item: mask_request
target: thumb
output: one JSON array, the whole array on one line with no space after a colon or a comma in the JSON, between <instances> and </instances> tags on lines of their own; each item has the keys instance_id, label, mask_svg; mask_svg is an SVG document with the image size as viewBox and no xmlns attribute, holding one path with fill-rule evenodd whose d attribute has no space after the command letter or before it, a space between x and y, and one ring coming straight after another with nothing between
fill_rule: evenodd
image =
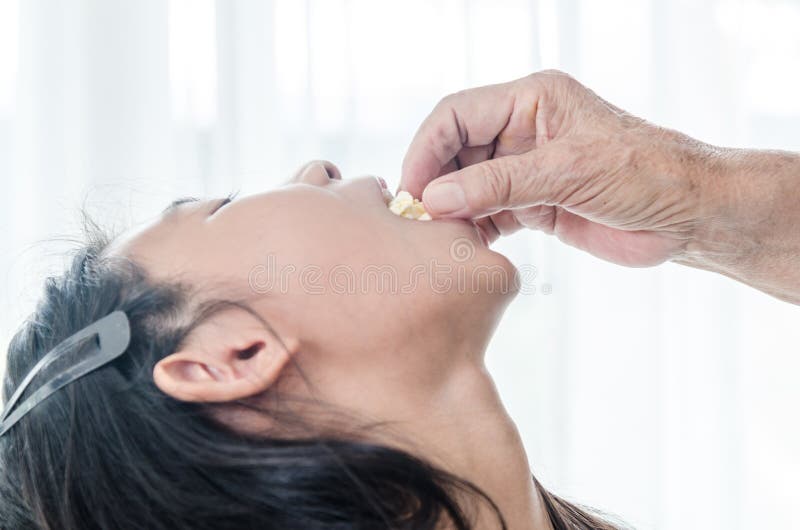
<instances>
[{"instance_id":1,"label":"thumb","mask_svg":"<svg viewBox=\"0 0 800 530\"><path fill-rule=\"evenodd\" d=\"M426 210L434 217L478 218L506 209L522 207L545 202L550 198L546 192L544 175L537 169L540 165L536 159L538 155L535 150L521 155L510 155L475 164L433 180L424 190L422 197Z\"/></svg>"}]
</instances>

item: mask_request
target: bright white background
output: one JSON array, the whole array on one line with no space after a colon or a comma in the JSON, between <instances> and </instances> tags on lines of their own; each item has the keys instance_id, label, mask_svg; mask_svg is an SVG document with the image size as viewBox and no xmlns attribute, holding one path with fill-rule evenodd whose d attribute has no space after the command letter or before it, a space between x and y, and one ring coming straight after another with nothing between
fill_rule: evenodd
<instances>
[{"instance_id":1,"label":"bright white background","mask_svg":"<svg viewBox=\"0 0 800 530\"><path fill-rule=\"evenodd\" d=\"M0 342L5 342L36 299L43 273L59 269L62 243L41 241L76 233L77 208L84 205L102 220L120 228L154 214L176 195L218 195L240 188L244 194L272 187L308 158L327 158L339 164L345 176L377 173L396 185L402 156L415 128L441 96L461 88L509 80L548 66L565 69L613 103L652 121L722 145L800 149L800 2L788 0L628 0L474 0L470 1L282 0L269 1L157 0L0 0ZM800 528L800 354L800 310L711 274L669 265L647 270L626 270L593 259L538 233L516 235L498 245L517 263L537 266L536 294L521 296L512 306L491 347L488 359L501 391L521 429L537 476L555 492L617 514L637 527L655 529Z\"/></svg>"}]
</instances>

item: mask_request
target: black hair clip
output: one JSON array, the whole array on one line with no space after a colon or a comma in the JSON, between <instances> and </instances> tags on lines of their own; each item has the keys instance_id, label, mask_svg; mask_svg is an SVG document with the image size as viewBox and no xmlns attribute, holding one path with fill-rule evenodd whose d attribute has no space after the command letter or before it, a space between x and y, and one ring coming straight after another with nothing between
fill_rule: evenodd
<instances>
[{"instance_id":1,"label":"black hair clip","mask_svg":"<svg viewBox=\"0 0 800 530\"><path fill-rule=\"evenodd\" d=\"M131 336L130 325L127 315L122 311L117 310L98 320L64 340L39 360L24 379L6 404L0 419L0 438L31 410L60 389L78 379L122 355L129 345ZM85 339L93 339L95 343L94 350L79 362L54 377L38 389L12 412L14 406L36 375L53 363L59 356Z\"/></svg>"}]
</instances>

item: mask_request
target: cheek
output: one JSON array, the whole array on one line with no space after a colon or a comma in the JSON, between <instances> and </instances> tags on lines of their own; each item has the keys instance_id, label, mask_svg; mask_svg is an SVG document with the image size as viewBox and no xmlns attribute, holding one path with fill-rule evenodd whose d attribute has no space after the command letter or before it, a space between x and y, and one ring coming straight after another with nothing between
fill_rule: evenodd
<instances>
[{"instance_id":1,"label":"cheek","mask_svg":"<svg viewBox=\"0 0 800 530\"><path fill-rule=\"evenodd\" d=\"M458 223L426 226L413 231L413 237L396 257L395 264L402 280L406 280L418 296L446 298L445 303L450 303L456 298L460 303L472 296L481 297L487 294L494 296L514 295L517 291L519 282L516 268L506 257L487 248L471 225Z\"/></svg>"},{"instance_id":2,"label":"cheek","mask_svg":"<svg viewBox=\"0 0 800 530\"><path fill-rule=\"evenodd\" d=\"M329 207L316 209L313 216L300 213L284 217L250 239L249 243L243 241L232 246L240 248L248 247L241 260L247 263L248 276L255 274L259 283L272 287L279 287L282 294L302 296L311 295L349 296L345 303L352 303L353 294L362 294L362 276L372 270L387 267L404 268L404 265L396 263L401 255L395 252L391 234L381 224L344 208Z\"/></svg>"}]
</instances>

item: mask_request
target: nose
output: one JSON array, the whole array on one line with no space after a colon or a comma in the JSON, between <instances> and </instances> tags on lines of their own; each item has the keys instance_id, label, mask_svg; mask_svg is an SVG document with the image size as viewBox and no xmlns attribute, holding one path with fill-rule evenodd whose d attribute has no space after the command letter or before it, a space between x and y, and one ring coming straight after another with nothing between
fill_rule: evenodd
<instances>
[{"instance_id":1,"label":"nose","mask_svg":"<svg viewBox=\"0 0 800 530\"><path fill-rule=\"evenodd\" d=\"M341 174L338 168L332 162L325 160L315 160L307 163L297 170L290 180L293 183L304 183L321 186L326 184L331 180L341 180Z\"/></svg>"}]
</instances>

